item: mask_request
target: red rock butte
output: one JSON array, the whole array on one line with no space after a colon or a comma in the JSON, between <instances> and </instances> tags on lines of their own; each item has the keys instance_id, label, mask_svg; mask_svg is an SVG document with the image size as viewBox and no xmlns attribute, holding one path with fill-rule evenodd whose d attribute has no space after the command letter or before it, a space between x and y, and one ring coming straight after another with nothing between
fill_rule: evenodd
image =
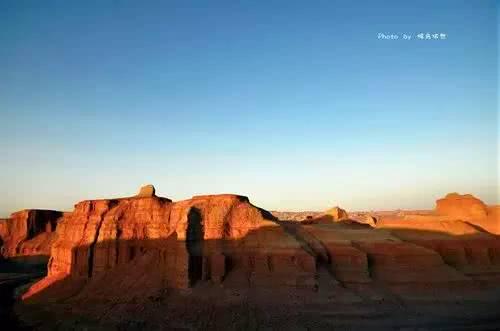
<instances>
[{"instance_id":1,"label":"red rock butte","mask_svg":"<svg viewBox=\"0 0 500 331\"><path fill-rule=\"evenodd\" d=\"M195 196L191 199L176 202L150 194L145 194L143 189L136 197L113 199L90 200L79 202L72 213L66 213L58 223L57 238L53 243L48 268L48 276L33 287L24 297L29 297L40 290L63 278L93 279L144 256L155 255L149 267L154 269L159 281L158 287L186 288L198 281L210 281L219 284L223 278L225 284L234 283L237 287L254 285L265 286L297 286L314 287L315 258L306 252L297 241L275 222L271 214L252 205L247 197L230 194Z\"/></svg>"}]
</instances>

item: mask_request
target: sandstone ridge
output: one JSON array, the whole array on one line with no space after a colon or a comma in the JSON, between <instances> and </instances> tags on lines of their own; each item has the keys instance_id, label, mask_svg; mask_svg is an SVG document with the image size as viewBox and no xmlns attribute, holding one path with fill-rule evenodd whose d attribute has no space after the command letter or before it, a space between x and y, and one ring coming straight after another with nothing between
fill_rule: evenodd
<instances>
[{"instance_id":1,"label":"sandstone ridge","mask_svg":"<svg viewBox=\"0 0 500 331\"><path fill-rule=\"evenodd\" d=\"M175 202L152 195L133 198L83 201L75 205L74 211L62 218L57 229L57 239L53 245L46 278L33 286L25 296L27 298L64 278L92 280L114 274L121 267L147 260L151 268L158 271L152 278L158 279L162 287L187 288L199 281L223 282L228 286L232 285L247 287L257 283L263 286L314 286L314 258L301 248L300 244L277 224L270 213L251 204L247 197L231 194L196 196L190 199ZM130 276L135 271L128 271L124 277Z\"/></svg>"}]
</instances>

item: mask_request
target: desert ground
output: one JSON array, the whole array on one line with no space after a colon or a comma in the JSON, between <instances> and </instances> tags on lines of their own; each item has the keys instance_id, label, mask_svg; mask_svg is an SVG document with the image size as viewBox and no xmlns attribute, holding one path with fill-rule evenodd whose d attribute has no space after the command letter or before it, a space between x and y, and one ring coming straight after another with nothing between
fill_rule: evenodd
<instances>
[{"instance_id":1,"label":"desert ground","mask_svg":"<svg viewBox=\"0 0 500 331\"><path fill-rule=\"evenodd\" d=\"M268 211L253 205L247 197L231 194L197 196L177 202L156 195L153 185L147 185L132 197L80 201L71 212L24 209L0 221L1 255L0 268L1 324L9 329L37 330L500 330L500 207L487 205L473 195L452 193L438 200L433 210L412 210L350 212L336 206L323 212ZM17 260L31 257L48 259L47 263L28 265Z\"/></svg>"}]
</instances>

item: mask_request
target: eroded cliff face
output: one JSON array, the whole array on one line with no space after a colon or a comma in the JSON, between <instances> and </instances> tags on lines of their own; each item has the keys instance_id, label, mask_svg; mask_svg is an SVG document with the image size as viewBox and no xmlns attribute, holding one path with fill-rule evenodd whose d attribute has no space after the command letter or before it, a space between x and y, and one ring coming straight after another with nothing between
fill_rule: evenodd
<instances>
[{"instance_id":1,"label":"eroded cliff face","mask_svg":"<svg viewBox=\"0 0 500 331\"><path fill-rule=\"evenodd\" d=\"M198 196L174 203L169 199L157 197L153 194L141 194L130 198L82 201L76 205L74 211L65 215L57 227L57 238L52 247L52 252L48 267L48 277L37 284L26 294L25 299L65 278L94 280L108 277L121 268L147 262L147 270L140 270L141 276L146 272L154 278L158 287L187 288L197 281L220 282L224 279L239 286L249 286L254 283L277 285L314 287L315 258L303 250L298 242L275 223L271 214L252 205L246 197L231 194ZM135 275L135 270L129 270L120 278L126 278Z\"/></svg>"},{"instance_id":2,"label":"eroded cliff face","mask_svg":"<svg viewBox=\"0 0 500 331\"><path fill-rule=\"evenodd\" d=\"M22 255L49 255L51 246L55 238L54 234L58 223L64 213L50 210L40 210L33 209L29 210L24 210L11 214L10 218L0 221L0 238L3 243L1 250L1 254L5 257L10 257Z\"/></svg>"},{"instance_id":3,"label":"eroded cliff face","mask_svg":"<svg viewBox=\"0 0 500 331\"><path fill-rule=\"evenodd\" d=\"M93 200L83 201L75 205L75 209L72 213L64 216L58 227L57 233L58 237L52 248L51 258L49 262L49 275L61 273L74 276L91 277L93 273L97 273L118 263L119 258L123 258L124 253L120 254L120 248L117 242L122 241L144 240L166 238L172 233L169 228L168 223L171 201L163 198L153 197L149 198L132 198L101 200Z\"/></svg>"}]
</instances>

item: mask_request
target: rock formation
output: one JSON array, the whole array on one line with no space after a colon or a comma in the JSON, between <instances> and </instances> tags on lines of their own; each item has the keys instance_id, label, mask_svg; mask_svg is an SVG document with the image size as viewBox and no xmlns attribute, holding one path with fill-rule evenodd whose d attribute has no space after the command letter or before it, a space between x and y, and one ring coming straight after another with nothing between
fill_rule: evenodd
<instances>
[{"instance_id":1,"label":"rock formation","mask_svg":"<svg viewBox=\"0 0 500 331\"><path fill-rule=\"evenodd\" d=\"M436 213L440 215L444 215L465 221L471 219L473 220L486 218L488 214L487 206L480 200L470 194L461 195L457 193L450 193L443 198L436 200Z\"/></svg>"},{"instance_id":2,"label":"rock formation","mask_svg":"<svg viewBox=\"0 0 500 331\"><path fill-rule=\"evenodd\" d=\"M423 215L406 214L402 217L391 217L377 223L377 228L390 229L394 235L401 239L432 250L438 253L444 261L472 279L488 282L500 280L500 239L492 234L500 234L500 219L495 207L489 207L480 200L469 194L462 195L455 193L451 193L436 201L436 209L431 213Z\"/></svg>"},{"instance_id":3,"label":"rock formation","mask_svg":"<svg viewBox=\"0 0 500 331\"><path fill-rule=\"evenodd\" d=\"M436 200L436 207L435 211L437 215L442 215L452 219L456 219L468 222L476 225L492 233L500 234L500 213L496 213L496 208L489 208L484 202L470 194L461 195L457 193L449 193L444 198Z\"/></svg>"},{"instance_id":4,"label":"rock formation","mask_svg":"<svg viewBox=\"0 0 500 331\"><path fill-rule=\"evenodd\" d=\"M376 227L377 221L376 217L373 216L369 214L366 214L364 218L364 223L369 225L373 227Z\"/></svg>"},{"instance_id":5,"label":"rock formation","mask_svg":"<svg viewBox=\"0 0 500 331\"><path fill-rule=\"evenodd\" d=\"M20 255L49 255L51 245L54 239L54 232L63 213L58 211L32 209L19 211L11 214L10 218L0 221L0 238L3 243L1 250L1 255L8 257Z\"/></svg>"},{"instance_id":6,"label":"rock formation","mask_svg":"<svg viewBox=\"0 0 500 331\"><path fill-rule=\"evenodd\" d=\"M278 219L284 221L292 221L299 222L304 221L311 220L316 217L321 215L323 213L319 212L309 211L293 212L271 211L272 215L276 217Z\"/></svg>"},{"instance_id":7,"label":"rock formation","mask_svg":"<svg viewBox=\"0 0 500 331\"><path fill-rule=\"evenodd\" d=\"M453 193L437 201L436 211L414 211L382 212L375 217L368 213L351 213L354 221L348 220L334 221L343 217L338 209L315 218L310 222L306 222L296 230L300 238L309 245L320 259L327 262L334 276L348 286L368 283L373 280L385 282L387 286L401 289L404 283L407 290L421 286L464 286L473 284L473 280L488 283L498 283L500 277L500 239L486 232L497 233L500 222L498 208L486 206L482 201L470 195L460 195ZM378 230L353 226L355 222L369 225Z\"/></svg>"},{"instance_id":8,"label":"rock formation","mask_svg":"<svg viewBox=\"0 0 500 331\"><path fill-rule=\"evenodd\" d=\"M149 184L142 187L141 186L139 193L135 196L138 197L151 197L155 196L155 189L153 185Z\"/></svg>"},{"instance_id":9,"label":"rock formation","mask_svg":"<svg viewBox=\"0 0 500 331\"><path fill-rule=\"evenodd\" d=\"M346 318L343 306L357 312L356 321L366 323L366 310L360 310L352 304L366 303L372 313L375 306L376 318L387 315L387 322L381 329L391 328L397 317L405 327L407 310L401 310L401 305L408 307L410 302L420 302L427 309L414 313L421 319L435 308L428 304L436 302L447 310L475 299L480 300L481 318L484 308L499 304L500 274L500 239L473 223L456 219L454 208L448 206L440 211L351 213L350 217L338 207L302 222L278 222L270 213L251 204L247 197L232 194L204 195L176 202L155 195L152 186L135 197L83 201L76 204L73 212L64 214L57 223L56 238L52 246L48 276L34 284L23 296L23 306L28 312L35 306L56 316L73 313L79 322L91 317L101 323L111 323L109 329L174 329L179 327L189 329L249 329L250 321L267 317L273 329L279 328L293 316L303 314L292 323L287 324L287 329L313 321L303 329L331 329ZM234 324L242 315L233 312L242 309L246 323ZM0 234L6 233L7 226L0 222ZM492 208L488 207L486 220L492 215ZM276 214L289 218L295 217L288 213ZM438 311L438 323L442 323L443 316Z\"/></svg>"},{"instance_id":10,"label":"rock formation","mask_svg":"<svg viewBox=\"0 0 500 331\"><path fill-rule=\"evenodd\" d=\"M413 243L419 246L428 248L438 253L447 264L455 268L465 275L475 280L487 282L491 281L496 282L500 281L500 240L495 236L489 233L482 231L472 224L458 220L415 220L413 221L406 221L385 223L378 228L390 229L395 236L407 242Z\"/></svg>"},{"instance_id":11,"label":"rock formation","mask_svg":"<svg viewBox=\"0 0 500 331\"><path fill-rule=\"evenodd\" d=\"M402 240L387 230L377 230L369 228L350 228L341 223L335 224L315 224L303 226L300 235L328 265L335 278L339 280L347 287L359 288L361 286L366 286L373 281L379 282L397 292L408 292L415 294L415 289L430 289L457 288L471 282L469 278L445 264L438 252L413 243Z\"/></svg>"},{"instance_id":12,"label":"rock formation","mask_svg":"<svg viewBox=\"0 0 500 331\"><path fill-rule=\"evenodd\" d=\"M9 232L8 227L8 223L9 219L0 219L0 240L7 237L7 235Z\"/></svg>"},{"instance_id":13,"label":"rock formation","mask_svg":"<svg viewBox=\"0 0 500 331\"><path fill-rule=\"evenodd\" d=\"M149 188L136 197L116 199L82 201L76 205L73 212L64 216L57 229L57 239L52 248L48 277L32 287L24 298L32 296L64 278L95 280L101 279L136 263L147 263L153 279L157 279L157 287L186 288L199 281L224 282L225 286L249 287L258 284L262 286L296 286L314 287L315 259L301 248L300 244L277 224L271 214L252 205L247 197L229 194L198 196L174 203L168 199L154 196ZM133 270L127 272L127 278L134 274ZM145 276L141 272L137 277Z\"/></svg>"},{"instance_id":14,"label":"rock formation","mask_svg":"<svg viewBox=\"0 0 500 331\"><path fill-rule=\"evenodd\" d=\"M337 206L327 210L327 211L318 214L314 216L308 217L307 219L303 220L304 224L327 224L335 222L350 221L348 213L343 209Z\"/></svg>"},{"instance_id":15,"label":"rock formation","mask_svg":"<svg viewBox=\"0 0 500 331\"><path fill-rule=\"evenodd\" d=\"M500 206L488 206L481 200L469 194L462 195L455 193L450 193L443 198L436 200L436 209L428 211L407 211L399 213L393 213L387 212L377 215L377 227L382 227L391 226L391 224L407 224L412 227L412 223L419 224L424 227L429 227L432 232L433 223L449 221L462 221L477 227L479 230L489 232L493 234L500 234ZM423 231L428 229L422 228Z\"/></svg>"},{"instance_id":16,"label":"rock formation","mask_svg":"<svg viewBox=\"0 0 500 331\"><path fill-rule=\"evenodd\" d=\"M326 211L325 214L327 216L331 216L331 217L334 221L338 221L348 219L348 213L343 209L337 206Z\"/></svg>"}]
</instances>

